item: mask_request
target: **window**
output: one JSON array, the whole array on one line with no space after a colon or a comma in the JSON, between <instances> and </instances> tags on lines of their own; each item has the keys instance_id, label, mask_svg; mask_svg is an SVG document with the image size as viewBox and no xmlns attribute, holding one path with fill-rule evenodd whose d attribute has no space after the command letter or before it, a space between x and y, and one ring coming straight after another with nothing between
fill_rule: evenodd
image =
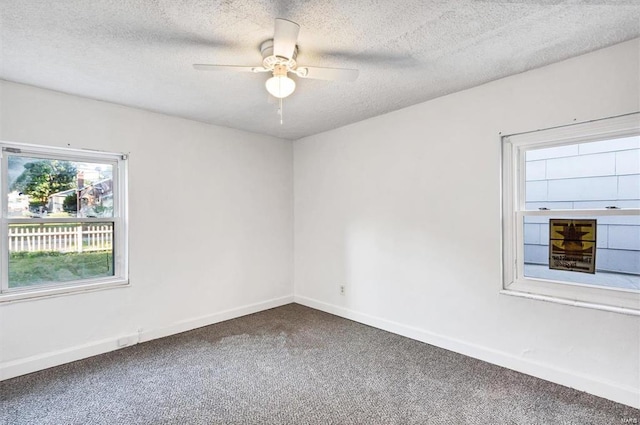
<instances>
[{"instance_id":1,"label":"window","mask_svg":"<svg viewBox=\"0 0 640 425\"><path fill-rule=\"evenodd\" d=\"M120 154L7 143L0 143L2 154L0 169L0 192L2 221L0 249L0 265L1 277L0 302L124 284L127 284L126 155Z\"/></svg>"},{"instance_id":2,"label":"window","mask_svg":"<svg viewBox=\"0 0 640 425\"><path fill-rule=\"evenodd\" d=\"M631 314L640 315L640 113L619 117L503 137L503 279L504 293Z\"/></svg>"}]
</instances>

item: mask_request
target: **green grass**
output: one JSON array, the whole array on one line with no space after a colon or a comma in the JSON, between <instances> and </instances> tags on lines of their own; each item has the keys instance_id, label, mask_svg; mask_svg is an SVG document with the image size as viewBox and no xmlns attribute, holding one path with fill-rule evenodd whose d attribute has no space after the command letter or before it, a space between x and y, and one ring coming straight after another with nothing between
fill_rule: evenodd
<instances>
[{"instance_id":1,"label":"green grass","mask_svg":"<svg viewBox=\"0 0 640 425\"><path fill-rule=\"evenodd\" d=\"M84 279L113 276L113 252L107 251L75 253L40 251L38 252L14 252L9 254L9 287L11 288L55 282L65 282Z\"/></svg>"}]
</instances>

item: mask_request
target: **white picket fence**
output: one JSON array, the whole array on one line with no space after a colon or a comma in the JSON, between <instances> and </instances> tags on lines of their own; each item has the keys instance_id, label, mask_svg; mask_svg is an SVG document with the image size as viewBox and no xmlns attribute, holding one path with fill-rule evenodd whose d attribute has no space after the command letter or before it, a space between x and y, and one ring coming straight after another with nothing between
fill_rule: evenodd
<instances>
[{"instance_id":1,"label":"white picket fence","mask_svg":"<svg viewBox=\"0 0 640 425\"><path fill-rule=\"evenodd\" d=\"M17 226L9 228L9 251L14 252L27 251L25 252L48 251L71 252L102 251L112 249L113 229L111 225L73 225L71 226L43 226L37 227L29 226L25 227Z\"/></svg>"}]
</instances>

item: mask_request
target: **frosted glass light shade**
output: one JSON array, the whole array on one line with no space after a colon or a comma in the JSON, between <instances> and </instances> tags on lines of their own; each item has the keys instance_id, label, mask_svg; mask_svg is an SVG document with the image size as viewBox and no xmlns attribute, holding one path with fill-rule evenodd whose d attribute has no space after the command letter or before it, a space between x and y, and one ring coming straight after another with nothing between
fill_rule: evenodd
<instances>
[{"instance_id":1,"label":"frosted glass light shade","mask_svg":"<svg viewBox=\"0 0 640 425\"><path fill-rule=\"evenodd\" d=\"M295 81L285 75L278 76L274 76L268 79L265 84L268 92L272 95L277 98L284 98L292 94L296 86Z\"/></svg>"}]
</instances>

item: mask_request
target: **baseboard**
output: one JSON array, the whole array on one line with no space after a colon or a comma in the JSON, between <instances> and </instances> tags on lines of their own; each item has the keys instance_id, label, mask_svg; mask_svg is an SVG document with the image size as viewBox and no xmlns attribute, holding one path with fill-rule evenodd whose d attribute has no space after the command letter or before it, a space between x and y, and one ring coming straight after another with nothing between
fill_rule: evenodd
<instances>
[{"instance_id":1,"label":"baseboard","mask_svg":"<svg viewBox=\"0 0 640 425\"><path fill-rule=\"evenodd\" d=\"M140 342L144 342L172 335L232 319L285 305L294 302L294 295L283 297L228 310L213 314L178 322L169 326L148 330L144 330L140 332Z\"/></svg>"},{"instance_id":2,"label":"baseboard","mask_svg":"<svg viewBox=\"0 0 640 425\"><path fill-rule=\"evenodd\" d=\"M42 354L7 362L0 363L0 381L31 373L49 368L118 349L118 340L123 338L132 339L137 338L137 334L131 334L129 335L122 335L118 338L95 341L70 348Z\"/></svg>"},{"instance_id":3,"label":"baseboard","mask_svg":"<svg viewBox=\"0 0 640 425\"><path fill-rule=\"evenodd\" d=\"M292 303L294 296L290 295L223 311L209 315L203 316L182 321L161 328L145 330L138 333L122 335L112 338L95 341L66 349L56 351L7 362L0 363L0 381L86 358L112 351L142 342L164 337L217 323Z\"/></svg>"},{"instance_id":4,"label":"baseboard","mask_svg":"<svg viewBox=\"0 0 640 425\"><path fill-rule=\"evenodd\" d=\"M636 408L640 408L640 390L629 386L623 386L612 382L608 382L595 377L577 373L551 365L515 356L510 354L445 336L359 312L343 307L296 295L294 302L367 325L426 343L513 370L604 398Z\"/></svg>"}]
</instances>

